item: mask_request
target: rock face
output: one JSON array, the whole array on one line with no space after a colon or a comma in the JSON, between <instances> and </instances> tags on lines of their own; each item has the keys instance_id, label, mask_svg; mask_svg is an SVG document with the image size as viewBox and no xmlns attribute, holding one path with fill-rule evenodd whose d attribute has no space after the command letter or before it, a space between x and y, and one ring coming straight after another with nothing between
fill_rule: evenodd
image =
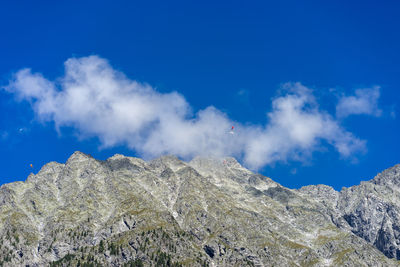
<instances>
[{"instance_id":1,"label":"rock face","mask_svg":"<svg viewBox=\"0 0 400 267\"><path fill-rule=\"evenodd\" d=\"M367 182L363 182L359 185L344 189L339 193L328 187L320 185L303 187L299 191L317 199L329 209L329 213L334 217L333 221L342 229L348 229L374 246L381 251L388 257L400 260L400 165L397 165L379 174L372 180ZM327 198L330 194L332 197Z\"/></svg>"},{"instance_id":2,"label":"rock face","mask_svg":"<svg viewBox=\"0 0 400 267\"><path fill-rule=\"evenodd\" d=\"M44 166L38 174L29 176L25 182L16 182L0 186L0 266L85 266L89 263L100 266L399 266L400 253L399 249L400 167L396 166L378 175L375 179L338 192L327 186L321 185L304 187L298 190L287 189L268 178L245 169L233 158L218 159L196 158L188 163L169 155L149 162L134 158L116 155L105 161L100 161L76 151L65 164L52 162Z\"/></svg>"}]
</instances>

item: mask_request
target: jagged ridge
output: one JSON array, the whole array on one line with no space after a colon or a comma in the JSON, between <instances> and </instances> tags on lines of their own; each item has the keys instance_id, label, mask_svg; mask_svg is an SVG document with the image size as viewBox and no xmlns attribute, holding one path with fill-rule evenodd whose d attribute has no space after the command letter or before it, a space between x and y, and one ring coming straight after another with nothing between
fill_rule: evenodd
<instances>
[{"instance_id":1,"label":"jagged ridge","mask_svg":"<svg viewBox=\"0 0 400 267\"><path fill-rule=\"evenodd\" d=\"M383 181L387 179L397 184L398 170L383 174L369 182L337 192L326 186L311 186L296 190L290 190L264 176L250 172L232 158L221 159L197 158L188 163L184 162L173 156L167 156L148 162L135 158L116 155L105 161L100 161L80 152L75 152L64 165L52 162L44 166L38 174L29 176L25 182L17 182L0 186L0 246L1 264L8 266L57 266L84 265L89 263L108 266L139 266L152 264L158 266L317 266L398 266L397 262L388 258L399 256L396 245L399 240L397 229L398 194L393 185ZM384 208L385 219L380 218L376 210L383 205L391 209Z\"/></svg>"}]
</instances>

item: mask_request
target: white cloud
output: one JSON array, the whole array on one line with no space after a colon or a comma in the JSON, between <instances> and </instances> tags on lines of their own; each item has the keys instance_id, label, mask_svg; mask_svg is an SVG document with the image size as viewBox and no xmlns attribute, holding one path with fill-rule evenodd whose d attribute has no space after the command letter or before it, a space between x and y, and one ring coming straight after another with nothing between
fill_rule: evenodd
<instances>
[{"instance_id":1,"label":"white cloud","mask_svg":"<svg viewBox=\"0 0 400 267\"><path fill-rule=\"evenodd\" d=\"M365 141L359 139L349 132L345 131L328 113L320 110L312 91L299 83L288 83L283 86L289 91L286 95L274 99L272 103L273 110L268 114L269 123L252 138L248 140L246 145L245 162L251 167L256 168L277 161L285 161L289 159L300 159L307 156L318 148L323 140L334 146L339 153L345 157L349 157L353 152L365 151Z\"/></svg>"},{"instance_id":2,"label":"white cloud","mask_svg":"<svg viewBox=\"0 0 400 267\"><path fill-rule=\"evenodd\" d=\"M187 159L197 155L234 156L242 159L247 166L256 169L276 161L301 160L310 156L313 151L318 150L326 143L331 145L344 157L350 157L355 153L365 150L365 141L359 139L339 125L338 121L326 112L320 109L311 90L299 83L288 83L283 86L285 94L272 100L272 110L267 114L269 121L266 125L245 126L229 119L226 114L211 106L194 114L183 96L176 92L164 94L158 92L149 85L132 80L112 68L105 59L95 56L79 58L70 58L65 63L65 76L55 81L49 81L40 74L33 73L28 69L20 70L4 89L16 95L18 99L30 101L37 117L44 121L54 121L57 128L65 126L74 127L81 137L98 137L104 147L119 145L126 145L147 157L153 157L163 154L174 154ZM235 135L229 134L230 126L235 124Z\"/></svg>"},{"instance_id":3,"label":"white cloud","mask_svg":"<svg viewBox=\"0 0 400 267\"><path fill-rule=\"evenodd\" d=\"M350 115L357 115L364 114L371 115L379 117L382 113L378 106L378 102L380 95L380 87L376 86L372 88L357 89L354 96L342 96L339 101L336 107L336 113L337 117L342 118L346 117Z\"/></svg>"}]
</instances>

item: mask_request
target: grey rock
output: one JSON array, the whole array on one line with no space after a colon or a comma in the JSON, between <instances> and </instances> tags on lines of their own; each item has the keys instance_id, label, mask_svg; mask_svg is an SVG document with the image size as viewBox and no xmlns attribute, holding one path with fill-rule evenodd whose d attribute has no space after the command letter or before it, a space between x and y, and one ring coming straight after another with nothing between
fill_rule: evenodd
<instances>
[{"instance_id":1,"label":"grey rock","mask_svg":"<svg viewBox=\"0 0 400 267\"><path fill-rule=\"evenodd\" d=\"M395 166L386 170L379 174L372 180L363 182L359 185L348 188L344 188L339 192L334 191L333 189L323 185L303 187L298 191L313 198L322 204L327 208L327 212L332 216L332 221L341 229L346 229L373 245L389 258L394 258L400 261L400 165Z\"/></svg>"},{"instance_id":2,"label":"grey rock","mask_svg":"<svg viewBox=\"0 0 400 267\"><path fill-rule=\"evenodd\" d=\"M0 263L5 266L71 266L91 262L106 266L120 266L130 264L173 266L398 266L399 250L399 166L384 172L371 181L338 192L327 186L321 185L304 187L298 190L288 189L268 178L250 171L243 167L233 158L196 158L187 163L173 156L166 156L147 162L141 159L116 155L104 161L100 161L80 152L75 152L65 164L53 162L45 165L38 174L29 176L26 181L7 184L0 186Z\"/></svg>"}]
</instances>

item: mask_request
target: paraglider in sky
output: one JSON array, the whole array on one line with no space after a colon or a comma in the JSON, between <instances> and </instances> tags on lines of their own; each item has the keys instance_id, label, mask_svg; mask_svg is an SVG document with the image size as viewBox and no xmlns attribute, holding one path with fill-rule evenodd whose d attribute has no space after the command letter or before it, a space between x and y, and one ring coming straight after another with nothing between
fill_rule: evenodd
<instances>
[{"instance_id":1,"label":"paraglider in sky","mask_svg":"<svg viewBox=\"0 0 400 267\"><path fill-rule=\"evenodd\" d=\"M234 126L232 126L230 132L228 133L233 134L234 134Z\"/></svg>"}]
</instances>

